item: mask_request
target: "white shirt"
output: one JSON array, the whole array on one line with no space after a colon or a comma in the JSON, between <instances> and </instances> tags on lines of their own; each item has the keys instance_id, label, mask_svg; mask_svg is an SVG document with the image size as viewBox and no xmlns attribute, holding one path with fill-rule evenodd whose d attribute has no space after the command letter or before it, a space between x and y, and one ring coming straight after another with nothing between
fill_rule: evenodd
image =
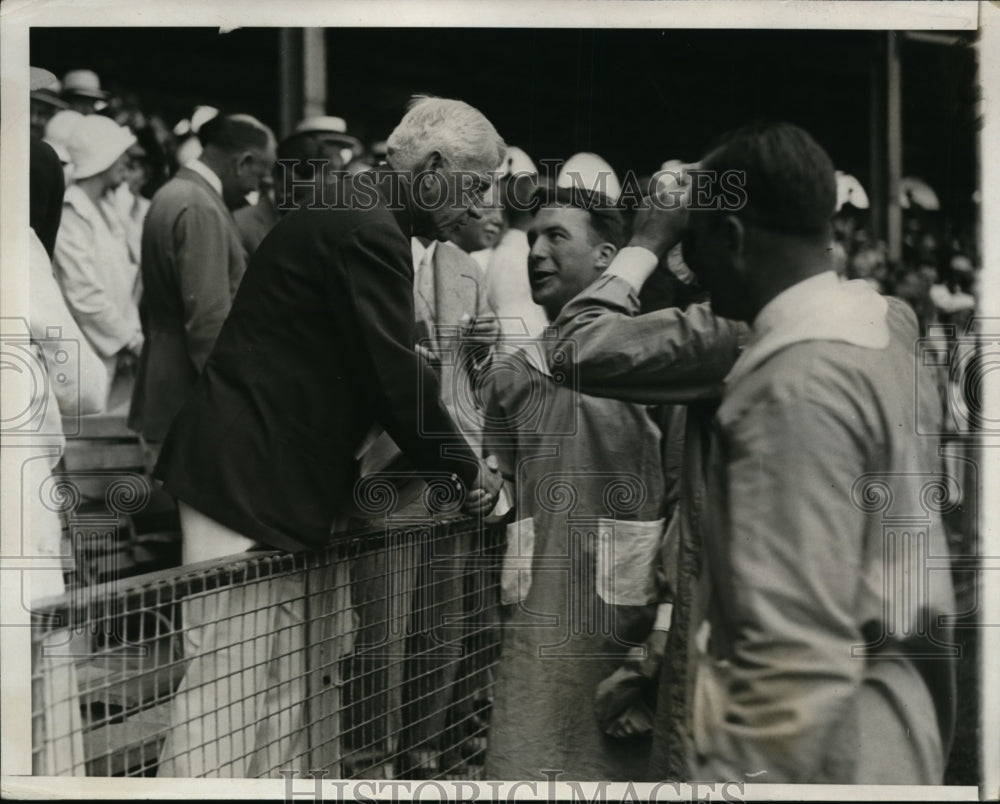
<instances>
[{"instance_id":1,"label":"white shirt","mask_svg":"<svg viewBox=\"0 0 1000 804\"><path fill-rule=\"evenodd\" d=\"M411 241L415 281L419 272L425 261L429 264L433 257L438 240L432 240L430 244L425 247L418 238L412 236Z\"/></svg>"},{"instance_id":2,"label":"white shirt","mask_svg":"<svg viewBox=\"0 0 1000 804\"><path fill-rule=\"evenodd\" d=\"M202 176L219 195L221 197L223 194L223 188L221 179L212 169L199 159L193 159L184 166L189 168Z\"/></svg>"},{"instance_id":3,"label":"white shirt","mask_svg":"<svg viewBox=\"0 0 1000 804\"><path fill-rule=\"evenodd\" d=\"M487 300L499 319L503 338L523 341L524 337L539 338L549 323L544 309L533 302L528 273L528 259L530 251L526 233L516 229L509 229L493 250L486 273Z\"/></svg>"}]
</instances>

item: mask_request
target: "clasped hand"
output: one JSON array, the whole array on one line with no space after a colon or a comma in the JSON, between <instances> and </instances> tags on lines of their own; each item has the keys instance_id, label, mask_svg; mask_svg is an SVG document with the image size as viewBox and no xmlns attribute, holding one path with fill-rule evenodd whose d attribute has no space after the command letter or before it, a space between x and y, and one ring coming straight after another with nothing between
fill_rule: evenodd
<instances>
[{"instance_id":1,"label":"clasped hand","mask_svg":"<svg viewBox=\"0 0 1000 804\"><path fill-rule=\"evenodd\" d=\"M468 491L464 507L467 513L475 515L484 515L489 513L494 507L503 482L496 457L492 455L480 462L480 469L476 480Z\"/></svg>"}]
</instances>

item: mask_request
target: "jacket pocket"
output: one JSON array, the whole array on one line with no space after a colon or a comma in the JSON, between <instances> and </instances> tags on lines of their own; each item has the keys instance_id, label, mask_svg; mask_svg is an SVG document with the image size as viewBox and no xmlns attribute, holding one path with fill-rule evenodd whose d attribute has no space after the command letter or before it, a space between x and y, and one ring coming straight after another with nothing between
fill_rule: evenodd
<instances>
[{"instance_id":1,"label":"jacket pocket","mask_svg":"<svg viewBox=\"0 0 1000 804\"><path fill-rule=\"evenodd\" d=\"M632 521L612 520L601 518L598 523L598 534L596 564L596 580L598 594L605 603L615 605L644 606L657 601L656 565L665 526L665 520L645 521Z\"/></svg>"},{"instance_id":2,"label":"jacket pocket","mask_svg":"<svg viewBox=\"0 0 1000 804\"><path fill-rule=\"evenodd\" d=\"M531 517L508 524L506 531L506 550L501 571L500 594L502 604L512 604L520 602L526 598L531 588L532 574L532 566L535 538L533 519Z\"/></svg>"}]
</instances>

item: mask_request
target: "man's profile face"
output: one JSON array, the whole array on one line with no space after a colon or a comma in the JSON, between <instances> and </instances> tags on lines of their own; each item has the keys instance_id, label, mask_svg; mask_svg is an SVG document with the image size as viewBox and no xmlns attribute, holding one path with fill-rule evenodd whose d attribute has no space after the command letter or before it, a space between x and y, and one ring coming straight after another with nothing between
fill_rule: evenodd
<instances>
[{"instance_id":1,"label":"man's profile face","mask_svg":"<svg viewBox=\"0 0 1000 804\"><path fill-rule=\"evenodd\" d=\"M683 258L702 286L709 292L711 307L715 315L736 320L746 320L748 295L743 279L735 267L735 256L725 229L725 219L728 213L713 211L691 211L687 233L682 242Z\"/></svg>"},{"instance_id":2,"label":"man's profile face","mask_svg":"<svg viewBox=\"0 0 1000 804\"><path fill-rule=\"evenodd\" d=\"M418 233L441 241L453 239L459 230L473 219L481 218L483 201L492 184L491 168L476 162L454 165L442 159L438 165L428 167L414 176L414 200L417 205L415 217L419 224Z\"/></svg>"},{"instance_id":3,"label":"man's profile face","mask_svg":"<svg viewBox=\"0 0 1000 804\"><path fill-rule=\"evenodd\" d=\"M550 318L554 318L566 303L593 282L604 269L597 262L599 243L591 224L589 212L575 207L552 206L544 207L537 212L527 233L530 246L528 261L529 281L534 302L544 307Z\"/></svg>"},{"instance_id":4,"label":"man's profile face","mask_svg":"<svg viewBox=\"0 0 1000 804\"><path fill-rule=\"evenodd\" d=\"M493 184L487 193L480 209L480 217L470 216L466 223L458 227L451 239L457 246L470 253L479 250L493 248L497 243L503 231L504 224L503 211L499 201L499 194L497 185Z\"/></svg>"},{"instance_id":5,"label":"man's profile face","mask_svg":"<svg viewBox=\"0 0 1000 804\"><path fill-rule=\"evenodd\" d=\"M238 158L235 172L239 190L243 195L260 189L261 182L271 175L276 161L275 149L272 144L265 148L249 148Z\"/></svg>"}]
</instances>

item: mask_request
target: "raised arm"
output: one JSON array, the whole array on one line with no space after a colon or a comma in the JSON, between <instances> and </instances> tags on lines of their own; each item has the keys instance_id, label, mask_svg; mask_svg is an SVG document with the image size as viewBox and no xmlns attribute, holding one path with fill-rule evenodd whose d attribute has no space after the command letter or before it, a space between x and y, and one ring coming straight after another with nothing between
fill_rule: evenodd
<instances>
[{"instance_id":1,"label":"raised arm","mask_svg":"<svg viewBox=\"0 0 1000 804\"><path fill-rule=\"evenodd\" d=\"M656 255L644 248L623 248L605 274L565 306L554 324L557 338L548 348L548 360L555 370L560 353L566 355L575 369L580 388L584 393L652 404L678 404L718 395L723 380L734 363L748 331L745 325L714 316L707 303L694 305L686 309L670 308L639 316L638 290L656 267Z\"/></svg>"}]
</instances>

